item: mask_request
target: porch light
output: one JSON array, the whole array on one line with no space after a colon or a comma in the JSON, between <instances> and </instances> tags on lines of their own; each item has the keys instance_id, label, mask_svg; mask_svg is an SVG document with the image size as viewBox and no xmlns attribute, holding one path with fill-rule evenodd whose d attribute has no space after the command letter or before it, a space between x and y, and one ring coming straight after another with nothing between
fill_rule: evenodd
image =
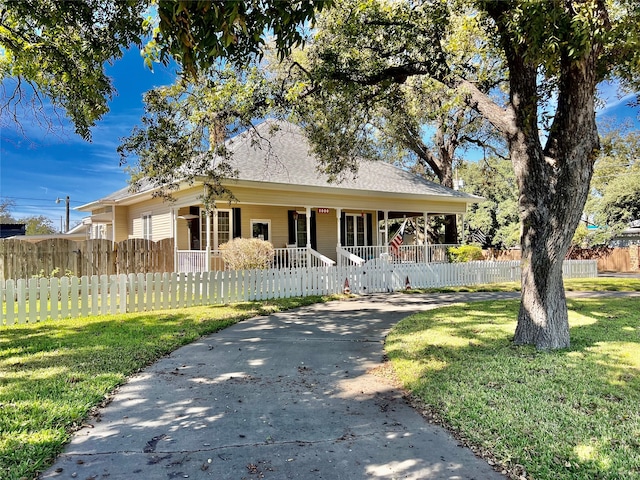
<instances>
[{"instance_id":1,"label":"porch light","mask_svg":"<svg viewBox=\"0 0 640 480\"><path fill-rule=\"evenodd\" d=\"M298 213L299 212L295 211L293 213L293 219L296 220L298 219Z\"/></svg>"}]
</instances>

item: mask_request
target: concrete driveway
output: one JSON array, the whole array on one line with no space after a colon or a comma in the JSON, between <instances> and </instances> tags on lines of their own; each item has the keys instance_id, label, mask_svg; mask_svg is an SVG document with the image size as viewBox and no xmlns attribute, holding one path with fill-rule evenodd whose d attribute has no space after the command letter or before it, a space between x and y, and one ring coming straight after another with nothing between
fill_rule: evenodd
<instances>
[{"instance_id":1,"label":"concrete driveway","mask_svg":"<svg viewBox=\"0 0 640 480\"><path fill-rule=\"evenodd\" d=\"M388 329L408 314L454 302L519 296L511 293L420 295L380 295L316 305L243 322L180 349L129 380L91 423L78 431L64 453L41 478L116 479L345 479L504 479L438 427L430 424L406 403L399 391L369 371L383 361L383 342Z\"/></svg>"}]
</instances>

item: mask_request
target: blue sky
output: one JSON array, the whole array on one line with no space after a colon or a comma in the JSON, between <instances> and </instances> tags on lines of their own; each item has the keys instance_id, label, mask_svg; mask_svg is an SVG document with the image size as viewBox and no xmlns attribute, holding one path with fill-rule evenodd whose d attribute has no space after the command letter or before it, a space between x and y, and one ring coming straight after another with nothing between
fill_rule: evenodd
<instances>
[{"instance_id":1,"label":"blue sky","mask_svg":"<svg viewBox=\"0 0 640 480\"><path fill-rule=\"evenodd\" d=\"M69 196L71 205L70 222L72 226L81 220L86 214L74 211L73 207L95 200L127 185L127 175L119 165L116 150L120 138L127 136L139 121L143 111L142 94L155 86L172 84L175 77L175 69L156 65L153 73L145 67L138 50L134 48L126 52L123 58L107 69L118 92L110 104L110 112L94 127L92 143L88 143L73 133L73 129L69 125L61 132L46 134L42 128L27 121L23 124L27 134L26 139L15 129L3 127L0 137L0 197L8 197L16 202L13 212L15 217L43 215L52 219L58 229L65 212L64 201L56 205L55 198ZM627 119L639 128L638 109L627 107L630 99L617 99L614 87L604 85L601 92L605 105L599 114L599 118L610 118L617 122Z\"/></svg>"},{"instance_id":2,"label":"blue sky","mask_svg":"<svg viewBox=\"0 0 640 480\"><path fill-rule=\"evenodd\" d=\"M123 58L107 68L107 74L111 77L117 92L110 104L110 112L92 129L92 143L87 142L75 134L70 124L55 133L46 133L42 127L27 119L24 124L26 137L15 129L4 127L1 132L0 157L0 197L7 197L15 201L15 206L12 210L14 217L44 215L52 219L56 228L60 228L60 218L66 214L64 201L56 205L56 198L70 196L70 222L72 226L84 217L87 213L77 212L72 208L97 199L126 186L128 176L120 166L116 150L120 138L128 135L133 127L138 124L143 113L142 93L156 86L172 84L175 77L175 69L156 65L153 72L145 67L138 49L134 48L125 53Z\"/></svg>"}]
</instances>

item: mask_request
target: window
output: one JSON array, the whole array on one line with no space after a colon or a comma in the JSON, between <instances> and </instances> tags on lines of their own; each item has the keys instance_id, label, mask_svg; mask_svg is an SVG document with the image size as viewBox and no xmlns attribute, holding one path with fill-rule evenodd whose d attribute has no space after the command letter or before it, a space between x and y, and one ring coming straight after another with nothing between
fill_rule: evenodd
<instances>
[{"instance_id":1,"label":"window","mask_svg":"<svg viewBox=\"0 0 640 480\"><path fill-rule=\"evenodd\" d=\"M217 213L217 243L216 248L220 245L228 242L231 238L231 211L227 210L219 210Z\"/></svg>"},{"instance_id":2,"label":"window","mask_svg":"<svg viewBox=\"0 0 640 480\"><path fill-rule=\"evenodd\" d=\"M344 241L346 246L366 246L366 226L365 217L361 215L351 214L345 214L345 237Z\"/></svg>"},{"instance_id":3,"label":"window","mask_svg":"<svg viewBox=\"0 0 640 480\"><path fill-rule=\"evenodd\" d=\"M94 239L106 239L105 224L99 223L101 224L93 224L91 227L91 238Z\"/></svg>"},{"instance_id":4,"label":"window","mask_svg":"<svg viewBox=\"0 0 640 480\"><path fill-rule=\"evenodd\" d=\"M211 213L212 218L211 227L211 248L214 250L218 249L220 245L228 242L232 237L232 210L216 210ZM201 222L200 231L202 240L200 246L201 249L206 249L207 244L206 239L206 215L204 210L201 211Z\"/></svg>"},{"instance_id":5,"label":"window","mask_svg":"<svg viewBox=\"0 0 640 480\"><path fill-rule=\"evenodd\" d=\"M142 215L142 237L147 240L152 240L152 216L150 213L146 213Z\"/></svg>"},{"instance_id":6,"label":"window","mask_svg":"<svg viewBox=\"0 0 640 480\"><path fill-rule=\"evenodd\" d=\"M296 232L296 241L298 247L306 247L307 243L307 223L305 214L299 214L295 222Z\"/></svg>"},{"instance_id":7,"label":"window","mask_svg":"<svg viewBox=\"0 0 640 480\"><path fill-rule=\"evenodd\" d=\"M251 226L252 238L256 238L267 241L270 241L270 232L271 226L270 220L257 220L251 219Z\"/></svg>"}]
</instances>

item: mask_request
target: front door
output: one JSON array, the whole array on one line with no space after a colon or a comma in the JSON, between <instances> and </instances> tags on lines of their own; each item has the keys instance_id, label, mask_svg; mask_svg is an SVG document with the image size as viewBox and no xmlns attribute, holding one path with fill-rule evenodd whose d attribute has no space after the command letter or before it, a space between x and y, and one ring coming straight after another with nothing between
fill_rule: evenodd
<instances>
[{"instance_id":1,"label":"front door","mask_svg":"<svg viewBox=\"0 0 640 480\"><path fill-rule=\"evenodd\" d=\"M366 241L367 237L365 217L361 215L353 214L345 214L345 246L366 246Z\"/></svg>"}]
</instances>

